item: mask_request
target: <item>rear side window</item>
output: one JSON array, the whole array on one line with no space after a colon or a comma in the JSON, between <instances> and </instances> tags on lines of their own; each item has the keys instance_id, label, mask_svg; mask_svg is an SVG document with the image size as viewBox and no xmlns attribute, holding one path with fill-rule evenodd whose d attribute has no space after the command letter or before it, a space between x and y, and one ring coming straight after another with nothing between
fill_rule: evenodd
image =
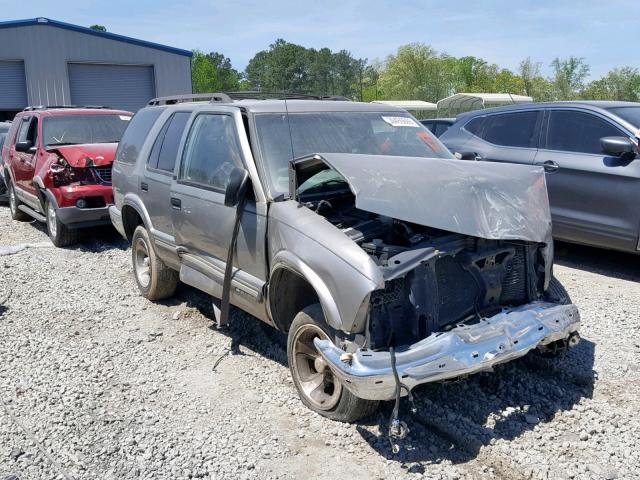
<instances>
[{"instance_id":1,"label":"rear side window","mask_svg":"<svg viewBox=\"0 0 640 480\"><path fill-rule=\"evenodd\" d=\"M165 124L156 139L150 156L149 167L157 169L167 172L173 172L180 143L185 126L190 116L190 112L175 112Z\"/></svg>"},{"instance_id":2,"label":"rear side window","mask_svg":"<svg viewBox=\"0 0 640 480\"><path fill-rule=\"evenodd\" d=\"M480 136L481 129L483 124L486 117L476 117L471 120L466 124L464 125L464 129L473 134L477 136Z\"/></svg>"},{"instance_id":3,"label":"rear side window","mask_svg":"<svg viewBox=\"0 0 640 480\"><path fill-rule=\"evenodd\" d=\"M553 150L594 154L603 154L600 139L607 136L619 136L625 134L605 120L591 114L574 111L550 111L547 138L547 148Z\"/></svg>"},{"instance_id":4,"label":"rear side window","mask_svg":"<svg viewBox=\"0 0 640 480\"><path fill-rule=\"evenodd\" d=\"M116 154L116 161L129 164L134 164L137 158L149 132L162 112L163 108L149 108L138 111L130 121L120 141Z\"/></svg>"},{"instance_id":5,"label":"rear side window","mask_svg":"<svg viewBox=\"0 0 640 480\"><path fill-rule=\"evenodd\" d=\"M528 111L497 115L493 115L486 117L480 137L493 144L502 146L531 148L536 146L536 142L534 137L536 124L538 118L539 112L535 111Z\"/></svg>"},{"instance_id":6,"label":"rear side window","mask_svg":"<svg viewBox=\"0 0 640 480\"><path fill-rule=\"evenodd\" d=\"M225 188L229 176L234 167L242 165L239 142L235 129L235 125L232 117L228 115L216 114L204 114L198 116L192 124L182 160L180 179L190 183L195 183L221 190Z\"/></svg>"}]
</instances>

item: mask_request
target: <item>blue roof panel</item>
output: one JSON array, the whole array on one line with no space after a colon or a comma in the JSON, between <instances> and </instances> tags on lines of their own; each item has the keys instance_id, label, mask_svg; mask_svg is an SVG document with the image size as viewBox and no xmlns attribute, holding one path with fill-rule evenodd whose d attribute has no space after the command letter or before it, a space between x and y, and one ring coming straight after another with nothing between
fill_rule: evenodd
<instances>
[{"instance_id":1,"label":"blue roof panel","mask_svg":"<svg viewBox=\"0 0 640 480\"><path fill-rule=\"evenodd\" d=\"M188 50L184 50L138 39L108 32L104 32L77 25L41 17L38 18L0 22L0 28L8 28L24 26L43 25L47 25L74 31L87 34L136 45L155 49L189 57L192 57L192 52Z\"/></svg>"}]
</instances>

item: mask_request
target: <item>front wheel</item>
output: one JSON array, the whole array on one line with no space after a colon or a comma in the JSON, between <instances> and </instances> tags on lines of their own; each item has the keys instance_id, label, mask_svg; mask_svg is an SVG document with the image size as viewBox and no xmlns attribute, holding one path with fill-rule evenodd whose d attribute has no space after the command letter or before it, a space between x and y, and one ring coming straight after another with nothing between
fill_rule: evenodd
<instances>
[{"instance_id":1,"label":"front wheel","mask_svg":"<svg viewBox=\"0 0 640 480\"><path fill-rule=\"evenodd\" d=\"M293 380L302 401L308 408L330 419L343 422L352 422L370 415L377 409L378 402L357 397L341 384L333 374L313 343L314 338L331 340L332 334L325 322L323 313L319 304L308 306L297 314L292 323L288 334L287 351L289 365Z\"/></svg>"},{"instance_id":2,"label":"front wheel","mask_svg":"<svg viewBox=\"0 0 640 480\"><path fill-rule=\"evenodd\" d=\"M78 231L75 229L71 229L61 222L57 214L57 210L51 202L47 200L46 203L46 223L48 235L52 242L57 247L65 247L76 243L78 238Z\"/></svg>"}]
</instances>

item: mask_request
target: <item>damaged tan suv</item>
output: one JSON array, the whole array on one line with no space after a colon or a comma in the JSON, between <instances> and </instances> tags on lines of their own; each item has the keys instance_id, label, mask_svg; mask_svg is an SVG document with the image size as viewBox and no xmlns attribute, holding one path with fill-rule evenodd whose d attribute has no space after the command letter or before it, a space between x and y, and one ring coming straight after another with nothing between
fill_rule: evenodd
<instances>
[{"instance_id":1,"label":"damaged tan suv","mask_svg":"<svg viewBox=\"0 0 640 480\"><path fill-rule=\"evenodd\" d=\"M288 335L288 365L302 401L313 410L334 420L353 421L373 412L379 400L399 400L419 384L461 378L522 356L535 349L554 350L577 344L580 316L562 286L552 276L553 246L544 171L540 168L519 165L483 164L453 159L447 149L407 112L386 105L294 97L264 100L260 94L212 94L203 96L156 99L134 116L120 143L113 169L114 205L109 209L114 226L131 242L135 277L142 294L151 300L171 296L179 280L222 300L216 315L219 326L226 324L231 303ZM395 417L390 427L397 430L399 423Z\"/></svg>"}]
</instances>

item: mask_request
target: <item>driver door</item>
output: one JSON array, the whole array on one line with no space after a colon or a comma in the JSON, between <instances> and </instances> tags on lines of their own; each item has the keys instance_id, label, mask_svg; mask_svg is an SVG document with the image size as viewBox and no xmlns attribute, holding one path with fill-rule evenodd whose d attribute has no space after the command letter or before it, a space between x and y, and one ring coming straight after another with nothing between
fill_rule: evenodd
<instances>
[{"instance_id":1,"label":"driver door","mask_svg":"<svg viewBox=\"0 0 640 480\"><path fill-rule=\"evenodd\" d=\"M35 194L32 182L35 170L38 122L35 116L22 117L18 133L16 139L16 144L21 142L30 141L33 147L27 152L21 152L15 149L15 145L12 145L13 157L12 167L15 182L21 192L27 191Z\"/></svg>"},{"instance_id":2,"label":"driver door","mask_svg":"<svg viewBox=\"0 0 640 480\"><path fill-rule=\"evenodd\" d=\"M224 206L225 188L233 167L245 167L245 154L242 149L238 134L244 134L244 127L239 112L230 109L217 112L202 112L195 115L191 120L187 137L183 148L177 176L172 183L170 197L173 227L177 252L181 260L181 280L220 298L222 291L227 254L235 222L236 208ZM237 242L231 293L231 302L258 316L263 316L264 310L258 306L262 300L262 288L265 282L265 262L264 249L266 229L266 203L256 204L250 187Z\"/></svg>"}]
</instances>

